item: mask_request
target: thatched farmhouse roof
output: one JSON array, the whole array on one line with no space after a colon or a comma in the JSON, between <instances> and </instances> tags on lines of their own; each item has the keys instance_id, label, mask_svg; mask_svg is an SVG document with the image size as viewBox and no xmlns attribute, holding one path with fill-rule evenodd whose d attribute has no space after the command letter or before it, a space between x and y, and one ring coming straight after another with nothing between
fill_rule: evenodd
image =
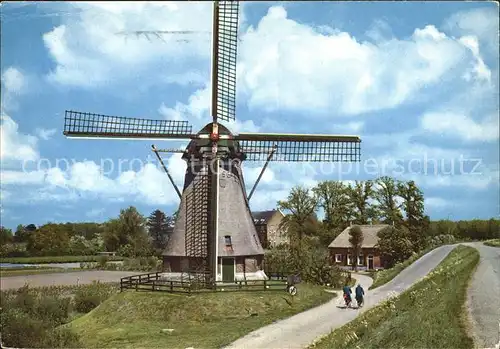
<instances>
[{"instance_id":1,"label":"thatched farmhouse roof","mask_svg":"<svg viewBox=\"0 0 500 349\"><path fill-rule=\"evenodd\" d=\"M384 224L378 225L359 225L363 234L363 239L362 248L373 248L377 244L379 239L377 235L380 231L389 226L390 225ZM349 233L351 226L345 229L329 244L328 248L351 248L352 246L349 240L350 236Z\"/></svg>"}]
</instances>

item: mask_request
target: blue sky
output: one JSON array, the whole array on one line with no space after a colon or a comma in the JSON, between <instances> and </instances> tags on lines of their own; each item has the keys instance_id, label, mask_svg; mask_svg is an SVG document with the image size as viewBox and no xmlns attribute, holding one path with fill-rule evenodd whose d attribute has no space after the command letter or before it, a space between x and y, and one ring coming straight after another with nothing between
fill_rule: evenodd
<instances>
[{"instance_id":1,"label":"blue sky","mask_svg":"<svg viewBox=\"0 0 500 349\"><path fill-rule=\"evenodd\" d=\"M383 174L416 181L426 196L426 212L434 219L446 218L459 219L499 217L498 25L498 5L492 2L264 2L243 4L240 11L237 121L228 125L234 131L328 133L357 134L362 137L362 161L359 165L271 163L251 202L252 209L271 209L297 184L311 186L323 179L350 181L373 179ZM182 43L167 35L162 40L119 36L116 32L140 30L186 30L207 31L211 29L211 3L6 3L2 4L2 53L1 224L12 228L19 224L92 220L101 221L117 215L120 209L132 204L146 215L157 207L171 214L179 202L164 172L157 166L148 141L72 140L62 136L64 109L133 117L189 120L196 130L209 121L210 36L202 33L181 38L189 40ZM185 165L176 155L166 161L178 185L182 186ZM247 187L251 187L263 164L247 163L244 170ZM183 146L179 143L155 143L160 147Z\"/></svg>"}]
</instances>

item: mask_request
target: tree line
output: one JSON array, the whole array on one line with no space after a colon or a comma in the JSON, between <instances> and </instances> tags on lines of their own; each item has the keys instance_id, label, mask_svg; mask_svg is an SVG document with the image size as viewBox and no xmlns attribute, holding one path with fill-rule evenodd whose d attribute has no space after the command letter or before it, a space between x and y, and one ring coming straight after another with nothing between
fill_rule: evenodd
<instances>
[{"instance_id":1,"label":"tree line","mask_svg":"<svg viewBox=\"0 0 500 349\"><path fill-rule=\"evenodd\" d=\"M412 235L416 244L422 244L426 236L433 236L445 234L450 234L457 237L481 240L498 237L500 227L498 219L461 221L455 222L448 220L431 221L424 208L424 194L414 181L400 181L390 177L384 176L374 180L356 181L352 184L329 180L321 182L311 189L300 186L293 187L286 200L278 201L278 207L287 214L283 222L285 228L291 227L299 239L304 235L315 235L322 243L327 245L349 225L384 224L406 228ZM320 221L317 216L321 209L325 217Z\"/></svg>"},{"instance_id":2,"label":"tree line","mask_svg":"<svg viewBox=\"0 0 500 349\"><path fill-rule=\"evenodd\" d=\"M348 226L355 225L384 223L393 227L380 235L387 253L394 251L405 251L390 259L396 260L403 258L413 251L418 251L428 246L431 240L445 240L450 238L480 240L498 238L500 234L500 221L496 219L461 221L456 222L448 220L431 221L425 213L423 191L412 181L401 181L385 176L375 180L357 181L348 185L341 182L328 180L318 183L314 188L309 189L299 186L293 188L286 199L277 203L278 208L287 213L281 227L286 228L293 243L313 243L313 246L304 247L312 251L325 250L329 243ZM14 232L4 227L0 227L0 256L7 257L73 255L92 255L102 251L116 252L123 257L135 257L160 255L167 245L174 225L176 214L168 215L158 209L146 217L139 213L135 207L131 206L121 210L119 216L103 223L48 223L38 227L33 224L19 225ZM320 211L325 215L322 220L318 219ZM301 252L297 250L297 258L301 261ZM315 261L319 266L321 261Z\"/></svg>"},{"instance_id":3,"label":"tree line","mask_svg":"<svg viewBox=\"0 0 500 349\"><path fill-rule=\"evenodd\" d=\"M175 220L175 214L170 216L158 209L152 212L148 217L144 217L135 207L131 206L121 210L119 216L102 223L87 222L81 223L48 223L38 227L34 224L24 225L19 225L14 232L10 229L0 226L0 256L7 257L54 256L71 255L76 255L80 256L93 255L103 251L114 252L123 257L138 257L156 255L160 255L167 245Z\"/></svg>"},{"instance_id":4,"label":"tree line","mask_svg":"<svg viewBox=\"0 0 500 349\"><path fill-rule=\"evenodd\" d=\"M387 262L387 267L406 259L412 254L423 250L440 242L452 242L456 240L482 240L500 237L500 221L496 219L463 221L454 222L448 220L432 221L425 212L424 194L414 181L402 181L386 176L374 180L356 181L352 184L329 180L323 181L310 189L300 186L293 187L286 199L278 202L278 207L287 214L280 225L288 232L290 240L289 247L280 246L278 250L270 253L283 254L283 249L287 249L288 259L296 262L293 268L297 270L308 269L303 265L308 259L303 257L306 250L314 251L316 260L313 264L319 265L330 262L327 247L344 229L351 226L350 238L354 253L362 243L362 233L356 226L370 224L388 224L388 228L379 233L379 247L382 255ZM317 219L321 210L324 216L323 220Z\"/></svg>"}]
</instances>

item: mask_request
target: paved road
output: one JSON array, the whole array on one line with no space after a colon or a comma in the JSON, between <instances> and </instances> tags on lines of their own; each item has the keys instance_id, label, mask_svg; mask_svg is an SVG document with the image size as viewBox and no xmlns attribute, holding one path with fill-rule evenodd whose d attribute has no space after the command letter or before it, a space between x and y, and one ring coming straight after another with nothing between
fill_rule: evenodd
<instances>
[{"instance_id":1,"label":"paved road","mask_svg":"<svg viewBox=\"0 0 500 349\"><path fill-rule=\"evenodd\" d=\"M226 349L242 349L247 348L255 349L259 348L268 349L305 348L320 336L329 334L333 330L353 320L358 314L371 308L392 295L398 294L423 278L442 261L455 246L443 246L432 251L418 260L407 268L390 282L374 290L366 292L366 303L362 309L345 309L341 308L343 301L341 296L323 305L280 321L252 332L229 345ZM372 282L371 278L359 274L354 277L360 281L366 291Z\"/></svg>"},{"instance_id":2,"label":"paved road","mask_svg":"<svg viewBox=\"0 0 500 349\"><path fill-rule=\"evenodd\" d=\"M500 248L486 246L481 243L468 243L465 244L476 248L480 252L481 258L477 269L473 276L468 292L468 307L472 322L472 327L476 343L479 348L489 348L500 347Z\"/></svg>"},{"instance_id":3,"label":"paved road","mask_svg":"<svg viewBox=\"0 0 500 349\"><path fill-rule=\"evenodd\" d=\"M51 273L31 275L21 276L12 276L0 278L0 290L18 288L23 286L27 283L33 287L60 285L91 284L93 281L108 282L119 282L121 277L139 274L142 272L109 271L77 271L79 272L59 273Z\"/></svg>"}]
</instances>

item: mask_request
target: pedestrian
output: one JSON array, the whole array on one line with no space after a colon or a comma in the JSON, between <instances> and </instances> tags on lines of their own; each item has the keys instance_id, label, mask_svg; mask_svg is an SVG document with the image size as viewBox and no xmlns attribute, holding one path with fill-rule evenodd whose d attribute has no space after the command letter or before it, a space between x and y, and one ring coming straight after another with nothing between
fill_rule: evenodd
<instances>
[{"instance_id":1,"label":"pedestrian","mask_svg":"<svg viewBox=\"0 0 500 349\"><path fill-rule=\"evenodd\" d=\"M358 284L355 290L355 295L358 306L358 308L361 307L364 301L364 290L360 283Z\"/></svg>"}]
</instances>

